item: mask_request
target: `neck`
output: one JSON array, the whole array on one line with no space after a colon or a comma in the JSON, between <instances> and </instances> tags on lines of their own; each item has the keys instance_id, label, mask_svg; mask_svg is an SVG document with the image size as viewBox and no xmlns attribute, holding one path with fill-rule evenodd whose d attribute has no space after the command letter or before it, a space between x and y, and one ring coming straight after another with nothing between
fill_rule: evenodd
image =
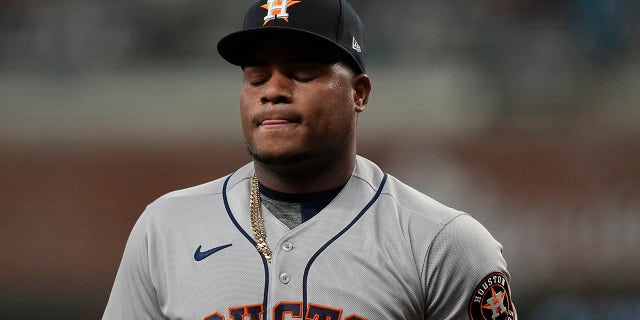
<instances>
[{"instance_id":1,"label":"neck","mask_svg":"<svg viewBox=\"0 0 640 320\"><path fill-rule=\"evenodd\" d=\"M320 192L337 188L344 185L350 177L355 167L355 153L340 159L331 160L329 163L319 163L283 166L269 165L254 160L255 171L260 183L270 189L281 192L294 194Z\"/></svg>"}]
</instances>

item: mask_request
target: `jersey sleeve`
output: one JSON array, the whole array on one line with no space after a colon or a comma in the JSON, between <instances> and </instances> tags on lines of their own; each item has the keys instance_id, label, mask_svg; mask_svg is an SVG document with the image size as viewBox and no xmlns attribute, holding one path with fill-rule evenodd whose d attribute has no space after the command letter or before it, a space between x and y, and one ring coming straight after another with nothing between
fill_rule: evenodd
<instances>
[{"instance_id":1,"label":"jersey sleeve","mask_svg":"<svg viewBox=\"0 0 640 320\"><path fill-rule=\"evenodd\" d=\"M476 320L478 312L492 312L487 305L483 305L487 295L500 298L496 302L509 304L502 310L497 306L499 316L493 319L516 319L509 291L498 289L486 284L504 280L507 290L509 276L505 260L502 255L502 245L494 239L484 226L467 214L460 214L443 227L434 239L428 251L423 270L424 287L426 292L426 310L425 319L434 320L439 319ZM478 298L478 292L483 293Z\"/></svg>"},{"instance_id":2,"label":"jersey sleeve","mask_svg":"<svg viewBox=\"0 0 640 320\"><path fill-rule=\"evenodd\" d=\"M161 312L158 301L156 290L151 277L149 259L149 246L148 215L143 213L134 226L126 244L122 260L118 270L112 290L102 319L107 320L135 319L139 320L154 319L166 319Z\"/></svg>"}]
</instances>

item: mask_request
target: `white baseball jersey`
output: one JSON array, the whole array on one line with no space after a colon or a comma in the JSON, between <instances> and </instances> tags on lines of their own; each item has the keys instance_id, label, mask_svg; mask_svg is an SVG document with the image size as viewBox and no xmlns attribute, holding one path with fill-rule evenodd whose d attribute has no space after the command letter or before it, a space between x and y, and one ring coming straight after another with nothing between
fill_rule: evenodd
<instances>
[{"instance_id":1,"label":"white baseball jersey","mask_svg":"<svg viewBox=\"0 0 640 320\"><path fill-rule=\"evenodd\" d=\"M515 312L510 296L506 264L501 253L501 246L480 223L467 214L447 207L384 173L372 162L358 156L353 174L342 190L324 209L307 221L291 230L262 206L268 246L273 249L272 263L268 263L254 246L249 216L249 198L253 164L248 164L229 176L195 187L170 193L150 204L136 223L128 240L103 319L158 319L249 320L314 319L318 320L393 319L516 319Z\"/></svg>"}]
</instances>

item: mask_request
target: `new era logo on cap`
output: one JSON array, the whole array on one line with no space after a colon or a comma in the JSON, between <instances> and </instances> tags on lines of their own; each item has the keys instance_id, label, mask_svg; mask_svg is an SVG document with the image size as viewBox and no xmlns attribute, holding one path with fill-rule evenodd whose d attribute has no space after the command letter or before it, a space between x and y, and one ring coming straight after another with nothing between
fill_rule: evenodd
<instances>
[{"instance_id":1,"label":"new era logo on cap","mask_svg":"<svg viewBox=\"0 0 640 320\"><path fill-rule=\"evenodd\" d=\"M358 52L362 52L361 49L361 48L357 41L355 37L353 37L352 40L352 48Z\"/></svg>"},{"instance_id":2,"label":"new era logo on cap","mask_svg":"<svg viewBox=\"0 0 640 320\"><path fill-rule=\"evenodd\" d=\"M246 13L242 30L227 35L218 42L218 51L224 59L233 64L240 66L261 50L254 44L272 37L289 37L309 40L315 43L314 50L340 52L344 61L350 65L358 74L365 71L364 65L365 49L363 42L363 27L359 17L346 0L260 0L250 7Z\"/></svg>"}]
</instances>

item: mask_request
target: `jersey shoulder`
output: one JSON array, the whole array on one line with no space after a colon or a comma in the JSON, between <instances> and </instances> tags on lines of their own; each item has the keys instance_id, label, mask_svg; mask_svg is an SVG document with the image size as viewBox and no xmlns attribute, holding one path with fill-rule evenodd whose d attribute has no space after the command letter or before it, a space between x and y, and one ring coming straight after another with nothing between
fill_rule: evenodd
<instances>
[{"instance_id":1,"label":"jersey shoulder","mask_svg":"<svg viewBox=\"0 0 640 320\"><path fill-rule=\"evenodd\" d=\"M383 194L399 208L397 209L405 214L415 215L416 218L421 217L428 220L433 223L443 226L460 216L465 216L469 214L448 206L417 190L401 181L393 176L389 176L387 185Z\"/></svg>"},{"instance_id":2,"label":"jersey shoulder","mask_svg":"<svg viewBox=\"0 0 640 320\"><path fill-rule=\"evenodd\" d=\"M161 196L146 206L142 216L147 216L152 221L169 221L174 222L177 220L187 222L194 219L201 219L210 216L215 218L221 215L226 215L224 203L224 190L233 190L245 177L253 168L252 164L247 164L232 174L227 175L214 180L190 187L169 192Z\"/></svg>"},{"instance_id":3,"label":"jersey shoulder","mask_svg":"<svg viewBox=\"0 0 640 320\"><path fill-rule=\"evenodd\" d=\"M377 237L386 237L386 244L401 238L410 250L419 275L421 290L426 298L426 312L430 318L445 319L467 319L471 311L474 319L486 319L487 308L473 304L476 300L486 301L490 295L477 297L478 289L484 285L502 279L504 284L501 290L495 291L505 293L506 316L515 314L515 309L511 303L510 293L503 288L508 288L507 282L510 277L505 260L502 254L502 246L491 234L486 227L468 213L447 206L406 184L395 177L388 175L386 183L379 197L376 218L384 222L385 230L393 235L376 234ZM495 319L507 319L505 316ZM477 317L481 312L484 317Z\"/></svg>"},{"instance_id":4,"label":"jersey shoulder","mask_svg":"<svg viewBox=\"0 0 640 320\"><path fill-rule=\"evenodd\" d=\"M201 184L169 192L161 196L155 200L150 204L151 206L160 204L161 203L178 199L211 195L220 194L222 191L223 184L226 177L219 178L215 180L206 182Z\"/></svg>"},{"instance_id":5,"label":"jersey shoulder","mask_svg":"<svg viewBox=\"0 0 640 320\"><path fill-rule=\"evenodd\" d=\"M386 181L378 199L378 204L382 205L381 209L388 213L393 212L395 215L410 216L427 219L431 224L444 225L459 215L465 215L466 213L449 207L437 201L423 193L406 184L390 174L386 174ZM372 193L376 191L385 174L376 164L365 158L358 156L356 164L356 169L352 177L362 181L369 185Z\"/></svg>"},{"instance_id":6,"label":"jersey shoulder","mask_svg":"<svg viewBox=\"0 0 640 320\"><path fill-rule=\"evenodd\" d=\"M419 235L429 244L428 250L432 251L450 247L469 246L472 250L481 248L490 251L494 249L500 252L502 248L501 244L497 242L483 224L467 213L447 206L409 186L394 177L390 176L388 184L385 188L387 197L394 204L399 220L407 220L404 224L407 233L414 236Z\"/></svg>"},{"instance_id":7,"label":"jersey shoulder","mask_svg":"<svg viewBox=\"0 0 640 320\"><path fill-rule=\"evenodd\" d=\"M253 165L249 163L239 169L234 173L197 185L182 189L171 191L161 196L149 204L149 207L157 206L176 201L211 196L221 196L225 187L225 182L227 190L233 189L241 179L228 179L230 175L244 177L246 172L253 170Z\"/></svg>"}]
</instances>

